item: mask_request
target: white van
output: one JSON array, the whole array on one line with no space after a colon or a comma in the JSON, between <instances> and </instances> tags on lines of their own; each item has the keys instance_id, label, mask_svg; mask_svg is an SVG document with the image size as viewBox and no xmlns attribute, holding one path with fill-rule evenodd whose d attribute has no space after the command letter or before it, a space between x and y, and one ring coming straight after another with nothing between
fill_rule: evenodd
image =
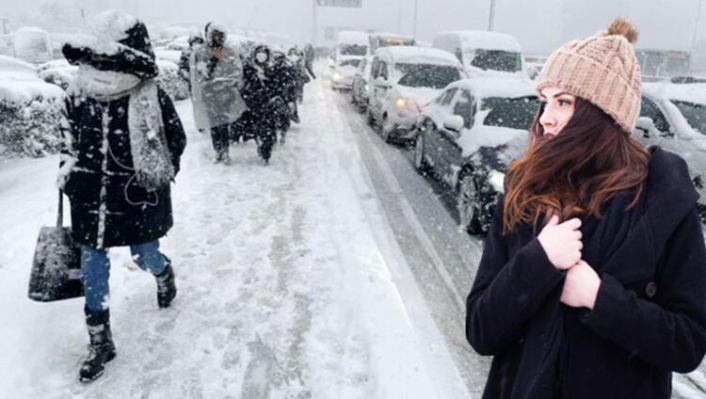
<instances>
[{"instance_id":1,"label":"white van","mask_svg":"<svg viewBox=\"0 0 706 399\"><path fill-rule=\"evenodd\" d=\"M369 53L369 38L367 32L357 31L342 31L338 33L335 52L330 64L331 68L331 87L335 90L346 90L351 89L356 70L362 61Z\"/></svg>"},{"instance_id":2,"label":"white van","mask_svg":"<svg viewBox=\"0 0 706 399\"><path fill-rule=\"evenodd\" d=\"M484 31L448 31L438 33L433 42L432 47L444 50L454 54L462 64L467 74L471 77L490 74L495 75L512 75L524 77L523 56L521 47L515 37L503 33Z\"/></svg>"}]
</instances>

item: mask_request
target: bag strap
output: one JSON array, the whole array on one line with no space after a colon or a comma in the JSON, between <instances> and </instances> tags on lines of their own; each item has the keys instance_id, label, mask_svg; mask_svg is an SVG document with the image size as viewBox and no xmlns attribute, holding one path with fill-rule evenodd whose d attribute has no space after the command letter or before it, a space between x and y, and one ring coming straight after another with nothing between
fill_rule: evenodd
<instances>
[{"instance_id":1,"label":"bag strap","mask_svg":"<svg viewBox=\"0 0 706 399\"><path fill-rule=\"evenodd\" d=\"M63 225L63 190L59 189L59 193L58 212L57 223L57 227L62 227Z\"/></svg>"}]
</instances>

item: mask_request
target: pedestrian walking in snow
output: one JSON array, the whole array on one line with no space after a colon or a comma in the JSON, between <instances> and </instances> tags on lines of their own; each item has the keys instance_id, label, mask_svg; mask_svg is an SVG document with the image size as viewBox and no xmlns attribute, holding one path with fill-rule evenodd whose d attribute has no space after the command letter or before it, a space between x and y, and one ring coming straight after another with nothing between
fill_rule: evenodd
<instances>
[{"instance_id":1,"label":"pedestrian walking in snow","mask_svg":"<svg viewBox=\"0 0 706 399\"><path fill-rule=\"evenodd\" d=\"M258 144L258 153L267 164L271 156L272 148L276 139L275 113L277 108L277 97L271 77L272 73L270 69L271 53L267 46L260 44L253 47L247 61L244 66L244 82L243 97L248 106L247 125L254 131Z\"/></svg>"},{"instance_id":2,"label":"pedestrian walking in snow","mask_svg":"<svg viewBox=\"0 0 706 399\"><path fill-rule=\"evenodd\" d=\"M188 40L188 47L182 50L179 61L178 66L179 75L182 79L186 81L189 86L190 91L191 90L190 59L195 47L205 44L203 38L200 34L191 34Z\"/></svg>"},{"instance_id":3,"label":"pedestrian walking in snow","mask_svg":"<svg viewBox=\"0 0 706 399\"><path fill-rule=\"evenodd\" d=\"M304 48L304 58L305 62L304 64L307 71L313 79L316 79L316 76L313 70L313 63L316 57L315 50L312 44L308 43Z\"/></svg>"},{"instance_id":4,"label":"pedestrian walking in snow","mask_svg":"<svg viewBox=\"0 0 706 399\"><path fill-rule=\"evenodd\" d=\"M109 307L109 278L110 264L107 254L108 247L129 246L138 266L154 275L157 283L157 302L160 307L168 307L176 294L173 268L170 260L159 251L159 240L172 226L170 183L179 171L180 157L186 145L186 138L179 118L170 98L155 82L158 70L145 25L136 18L118 11L108 11L96 16L91 24L94 35L89 39L77 39L63 46L63 54L69 62L79 68L76 80L68 90L69 98L66 103L66 122L62 127L63 140L62 159L58 182L70 199L72 228L75 241L81 244L81 260L85 293L85 315L90 339L89 354L80 369L80 380L86 382L94 380L103 374L105 364L114 358L116 351L112 338Z\"/></svg>"},{"instance_id":5,"label":"pedestrian walking in snow","mask_svg":"<svg viewBox=\"0 0 706 399\"><path fill-rule=\"evenodd\" d=\"M299 120L296 104L295 93L295 72L292 65L282 51L273 51L272 60L272 65L269 70L270 78L276 96L281 98L280 106L275 112L276 129L280 134L280 143L284 144L287 132L290 127L290 120L298 124Z\"/></svg>"},{"instance_id":6,"label":"pedestrian walking in snow","mask_svg":"<svg viewBox=\"0 0 706 399\"><path fill-rule=\"evenodd\" d=\"M215 23L208 23L205 28L204 34L205 44L195 48L190 62L192 89L192 99L195 122L199 130L210 132L215 155L215 162L229 162L230 126L240 118L247 107L241 96L241 91L243 87L243 70L240 58L234 49L226 45L227 35L225 28Z\"/></svg>"},{"instance_id":7,"label":"pedestrian walking in snow","mask_svg":"<svg viewBox=\"0 0 706 399\"><path fill-rule=\"evenodd\" d=\"M305 65L306 62L304 58L304 54L298 47L294 46L288 50L288 57L294 67L296 73L295 78L296 83L295 90L295 95L297 102L301 104L303 101L303 92L304 87L311 79L307 73L307 69Z\"/></svg>"},{"instance_id":8,"label":"pedestrian walking in snow","mask_svg":"<svg viewBox=\"0 0 706 399\"><path fill-rule=\"evenodd\" d=\"M698 196L683 159L658 147L645 148L631 136L641 107L641 73L633 47L638 33L628 21L617 18L604 33L565 44L551 55L536 81L542 103L531 128L528 148L524 157L512 164L505 180L505 194L498 203L474 284L467 299L466 335L476 352L494 356L483 398L671 398L672 372L687 373L698 367L706 352L706 253L696 202Z\"/></svg>"}]
</instances>

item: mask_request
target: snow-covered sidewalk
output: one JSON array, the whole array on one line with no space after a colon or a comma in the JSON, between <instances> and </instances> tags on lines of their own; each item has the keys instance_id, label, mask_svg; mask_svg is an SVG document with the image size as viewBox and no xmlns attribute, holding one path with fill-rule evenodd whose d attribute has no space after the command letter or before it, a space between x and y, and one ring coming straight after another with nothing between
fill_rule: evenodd
<instances>
[{"instance_id":1,"label":"snow-covered sidewalk","mask_svg":"<svg viewBox=\"0 0 706 399\"><path fill-rule=\"evenodd\" d=\"M447 398L467 396L463 383L428 315L428 310L416 289L378 205L347 124L319 79L307 87L306 100L301 110L302 125L293 127L285 146L277 147L269 166L262 166L252 142L231 146L231 165L212 164L210 138L194 131L190 102L177 104L189 138L181 172L173 189L175 225L161 248L174 261L179 293L171 309L157 310L154 278L133 266L127 249L112 250L112 325L119 356L110 363L104 377L89 386L77 383L77 369L86 351L87 336L82 316L82 299L48 304L33 303L25 297L34 243L40 226L55 221L57 158L9 161L0 165L0 224L4 228L0 240L0 321L0 393L7 398Z\"/></svg>"}]
</instances>

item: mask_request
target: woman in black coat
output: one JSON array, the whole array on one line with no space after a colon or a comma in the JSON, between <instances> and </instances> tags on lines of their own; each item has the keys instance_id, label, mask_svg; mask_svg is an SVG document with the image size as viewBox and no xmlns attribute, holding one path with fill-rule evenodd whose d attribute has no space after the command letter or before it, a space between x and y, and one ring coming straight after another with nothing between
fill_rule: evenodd
<instances>
[{"instance_id":1,"label":"woman in black coat","mask_svg":"<svg viewBox=\"0 0 706 399\"><path fill-rule=\"evenodd\" d=\"M245 128L253 131L258 143L258 153L267 164L270 158L273 146L276 139L276 129L274 117L276 104L273 100L277 95L270 65L271 53L268 47L264 45L255 45L243 66L244 87L242 93L243 99L247 105L248 109L237 123Z\"/></svg>"},{"instance_id":2,"label":"woman in black coat","mask_svg":"<svg viewBox=\"0 0 706 399\"><path fill-rule=\"evenodd\" d=\"M159 239L165 235L173 224L170 191L170 185L179 170L179 160L186 144L183 128L170 98L154 81L158 72L145 25L135 18L117 11L109 11L94 17L95 41L82 40L64 45L63 52L69 62L80 67L66 104L66 123L63 127L64 143L59 181L71 203L72 231L75 240L81 245L83 278L86 300L84 309L90 338L89 355L80 369L80 381L89 382L103 374L105 364L115 356L109 317L109 263L107 248L119 246L130 246L135 262L143 269L155 275L157 283L157 300L159 307L168 307L176 294L173 269L170 260L159 251ZM103 42L106 38L118 38L117 42Z\"/></svg>"},{"instance_id":3,"label":"woman in black coat","mask_svg":"<svg viewBox=\"0 0 706 399\"><path fill-rule=\"evenodd\" d=\"M672 372L688 373L700 365L706 351L706 252L701 224L696 209L697 195L684 160L657 147L647 150L630 136L640 111L641 73L632 46L638 34L626 20L617 19L604 34L566 44L550 57L536 82L542 103L530 132L530 145L524 157L512 164L505 181L505 195L499 200L475 281L467 299L466 336L472 346L479 354L494 356L483 398L670 398Z\"/></svg>"}]
</instances>

